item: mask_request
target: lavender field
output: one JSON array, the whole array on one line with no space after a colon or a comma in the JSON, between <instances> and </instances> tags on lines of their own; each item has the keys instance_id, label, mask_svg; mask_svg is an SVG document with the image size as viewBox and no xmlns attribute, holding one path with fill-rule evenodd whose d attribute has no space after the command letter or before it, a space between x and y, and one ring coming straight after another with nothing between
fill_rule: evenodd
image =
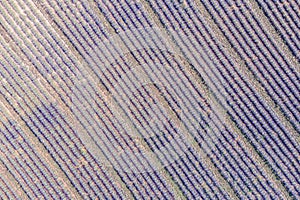
<instances>
[{"instance_id":1,"label":"lavender field","mask_svg":"<svg viewBox=\"0 0 300 200\"><path fill-rule=\"evenodd\" d=\"M263 1L259 0L86 0L2 0L0 4L0 199L159 199L300 199L300 2L296 0Z\"/></svg>"}]
</instances>

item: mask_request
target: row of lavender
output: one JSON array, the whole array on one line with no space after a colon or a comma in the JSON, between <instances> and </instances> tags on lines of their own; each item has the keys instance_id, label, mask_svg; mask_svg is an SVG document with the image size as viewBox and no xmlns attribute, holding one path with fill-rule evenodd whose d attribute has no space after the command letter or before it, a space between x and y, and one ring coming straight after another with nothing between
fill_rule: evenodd
<instances>
[{"instance_id":1,"label":"row of lavender","mask_svg":"<svg viewBox=\"0 0 300 200\"><path fill-rule=\"evenodd\" d=\"M258 1L257 2L261 8L272 24L280 34L281 38L285 41L295 57L300 61L300 52L299 54L300 46L300 36L299 32L300 26L299 17L299 11L300 7L297 1L285 1L281 2L279 1L275 2L271 1L270 2Z\"/></svg>"},{"instance_id":2,"label":"row of lavender","mask_svg":"<svg viewBox=\"0 0 300 200\"><path fill-rule=\"evenodd\" d=\"M207 110L194 99L207 98L201 94L201 90L193 80L188 80L187 75L179 70L175 69L173 70L175 82L182 82L182 84L188 84L189 89L191 85L195 88L186 91L176 87L172 89L180 96L187 96L184 103L189 112L184 113L184 123L190 130L197 143L202 147L202 144L207 142L207 138L203 138L203 134L213 134L206 131L204 127L198 128L199 123L207 124L212 123L216 126L217 130L220 134L213 141L216 145L205 150L211 161L239 197L258 198L266 195L270 195L274 197L283 193L271 178L267 177L266 173L256 161L244 144L238 141L236 145L231 144L236 137L234 131L226 124L221 125L211 121L210 115L207 120L199 111L204 109L204 114ZM97 17L86 4L76 6L67 2L59 2L58 4L51 2L44 2L43 6L56 24L62 31L75 48L81 55L85 62L94 70L96 75L99 75L99 58L95 60L95 57L103 56L96 48L102 38L109 38L108 33L104 29L100 34L101 25ZM77 169L73 169L70 166L74 165L76 154L71 152L77 151L68 147L67 138L60 138L59 131L67 132L67 137L72 137L75 131L70 127L65 127L68 123L68 119L63 117L61 113L57 113L55 107L40 105L44 101L37 101L35 106L31 107L33 111L39 108L36 112L37 118L30 114L30 120L24 118L29 126L30 121L35 119L43 123L33 125L41 128L35 131L36 134L44 144L53 157L58 162L80 194L87 193L88 197L92 197L96 195L100 195L99 189L105 191L101 186L102 183L93 186L80 182L80 176ZM194 66L199 68L204 62L200 60L203 55L200 49L207 46L209 41L213 41L207 33L211 33L209 28L204 27L206 32L195 33L196 39L195 41L196 47L189 46L190 41L183 41L184 37L178 33L178 26L185 31L185 34L190 35L189 39L192 38L192 31L201 31L196 30L191 27L185 27L185 22L190 18L196 25L194 28L202 26L203 20L200 15L195 15L199 11L195 10L194 4L190 4L186 7L173 1L164 3L153 1L148 2L155 12L163 11L164 15L158 15L160 19L171 34L177 44L185 55ZM194 151L186 152L186 157L165 168L166 172L170 174L172 178L186 197L195 198L199 196L212 198L217 197L222 198L223 194L228 197L224 188L220 188L219 183L210 173L206 166L198 166L202 159ZM42 62L38 63L32 55L43 55L43 52L36 51L34 46L27 52L26 47L22 46L30 61L34 63L40 73L45 73L64 66L62 63L69 67L59 74L58 72L53 78L57 78L57 83L52 81L50 76L48 81L56 92L55 84L59 83L66 92L62 93L58 90L57 92L67 105L67 96L72 90L59 79L60 77L65 81L71 81L70 77L74 76L76 66L80 65L72 55L65 55L64 50L57 49L57 45L64 45L58 40L56 41L51 38L56 33L45 38L43 34L43 30L52 30L42 27L48 24L46 22L37 26L36 39L27 40L22 37L23 41L38 41L35 45L46 50L52 58L46 61L39 58ZM128 4L124 2L111 4L106 2L96 2L99 9L116 32L126 31L127 29L140 27L146 24L153 25L153 22L147 20L147 15L141 4ZM136 176L129 174L117 172L131 192L136 198L150 196L167 198L174 195L173 191L158 171L153 172ZM139 52L132 53L136 59L148 59L155 57L171 66L182 66L182 62L177 59L167 59L165 54L159 57L154 51L145 53ZM291 160L293 164L290 168L296 177L298 173L296 170L299 164L296 159L300 151L294 150L296 145L288 141L283 145L278 141L281 146L280 150L288 145L290 151L295 153L295 157L292 155L286 163ZM227 105L228 99L232 98L229 94L216 94L225 107L230 110L229 114L233 115L238 109L234 110ZM221 80L218 76L211 81L212 77L206 67L204 70L196 68L200 73L208 83ZM224 64L225 68L221 70L227 70L231 64L226 60L217 61L222 55L218 54L217 46L212 46L212 48L219 57L215 57L218 68ZM292 108L291 104L284 102L283 107L290 116L297 116L296 110L292 113L290 108ZM108 88L113 86L111 80L107 79L107 75L102 73L100 78ZM203 179L206 184L213 182L206 187L198 188ZM82 120L82 126L87 128L90 126L88 121ZM128 67L126 61L122 60L122 71ZM226 92L223 87L219 90L234 95L226 86ZM296 196L295 190L292 184L289 189ZM241 110L237 116L243 116L245 111ZM13 35L14 38L24 35L21 31L18 35ZM204 41L196 37L204 34ZM67 159L73 160L73 164L68 165ZM43 186L31 186L36 187L43 192ZM52 47L60 54L56 55L51 49ZM265 131L252 129L253 133ZM65 152L57 150L62 149L68 153L67 157L64 156ZM42 139L47 136L50 144ZM243 131L249 134L249 126ZM258 110L248 112L250 116ZM154 141L149 141L149 145L155 145ZM109 189L112 193L113 197L117 197L117 191L115 194ZM93 93L93 87L90 87L89 93ZM77 145L79 141L74 138L73 141ZM9 75L6 73L6 79L11 80ZM88 171L89 176L93 176L92 171ZM66 72L70 73L69 77L64 76ZM255 177L262 177L262 180L256 180ZM227 71L221 71L225 77ZM227 54L224 59L231 59ZM103 195L108 195L110 192L104 192ZM238 79L241 86L243 80ZM7 56L14 55L11 51ZM216 88L217 86L209 85L209 87ZM227 82L221 82L220 87ZM89 165L95 161L89 160ZM7 90L18 91L13 88ZM43 21L43 16L38 19ZM211 74L221 73L216 71ZM99 108L96 113L101 113ZM87 118L89 113L84 113ZM189 53L191 49L194 55ZM121 73L117 71L109 73ZM246 96L242 100L248 100ZM278 128L274 125L270 130L274 128ZM33 192L39 193L33 188ZM201 42L201 46L196 46ZM30 43L25 44L30 47ZM90 105L95 105L92 101ZM106 111L101 111L105 115ZM236 120L237 124L241 120ZM162 146L157 146L157 150ZM160 80L164 81L163 76ZM267 136L270 132L265 133ZM254 184L259 181L258 185ZM32 12L36 11L32 8ZM81 9L79 13L77 9ZM27 11L27 15L31 12ZM126 26L130 23L130 27ZM67 69L75 69L70 71ZM239 87L234 89L237 91ZM2 94L6 94L5 90ZM282 160L286 159L282 156ZM191 171L195 171L192 175ZM34 133L34 126L32 130ZM176 16L177 13L181 14Z\"/></svg>"},{"instance_id":3,"label":"row of lavender","mask_svg":"<svg viewBox=\"0 0 300 200\"><path fill-rule=\"evenodd\" d=\"M0 191L1 189L0 198L3 199L18 199L18 195L15 194L8 185L7 182L7 180L6 180L1 177L0 180Z\"/></svg>"}]
</instances>

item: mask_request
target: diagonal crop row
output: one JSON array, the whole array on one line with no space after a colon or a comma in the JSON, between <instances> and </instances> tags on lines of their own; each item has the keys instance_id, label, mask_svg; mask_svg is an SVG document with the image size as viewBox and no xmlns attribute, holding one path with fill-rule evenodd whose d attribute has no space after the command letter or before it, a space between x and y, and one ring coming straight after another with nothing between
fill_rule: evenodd
<instances>
[{"instance_id":1,"label":"diagonal crop row","mask_svg":"<svg viewBox=\"0 0 300 200\"><path fill-rule=\"evenodd\" d=\"M10 186L7 182L6 178L5 180L5 175L3 178L1 175L0 180L0 198L3 199L18 199L20 198Z\"/></svg>"},{"instance_id":2,"label":"diagonal crop row","mask_svg":"<svg viewBox=\"0 0 300 200\"><path fill-rule=\"evenodd\" d=\"M297 10L294 9L299 9L299 6L296 6L294 1L290 2L290 5L284 6L286 5L279 5L271 1L270 2L258 1L257 2L260 7L268 18L272 24L280 34L280 35L284 41L285 41L292 52L297 59L300 60L300 56L299 52L300 48L300 36L299 32L300 28L299 20L299 16L297 16Z\"/></svg>"},{"instance_id":3,"label":"diagonal crop row","mask_svg":"<svg viewBox=\"0 0 300 200\"><path fill-rule=\"evenodd\" d=\"M50 186L46 183L42 183L42 180L40 180L37 175L38 175L41 176L41 172L36 169L28 158L28 160L22 160L27 158L26 154L20 153L20 155L24 158L17 157L15 152L17 148L12 145L7 145L9 141L1 140L1 151L5 152L5 156L7 159L7 161L1 160L8 166L6 162L9 162L13 167L9 169L17 170L15 171L21 175L24 181L25 179L27 183L20 183L21 186L25 192L29 192L31 188L33 194L37 197L35 198L42 197L48 198L56 196L55 195L55 194L50 195L50 191L44 188L48 188ZM12 129L5 130L4 129L0 131L7 136L14 131L10 130ZM3 123L4 127L8 125ZM36 175L35 174L36 172L38 174Z\"/></svg>"}]
</instances>

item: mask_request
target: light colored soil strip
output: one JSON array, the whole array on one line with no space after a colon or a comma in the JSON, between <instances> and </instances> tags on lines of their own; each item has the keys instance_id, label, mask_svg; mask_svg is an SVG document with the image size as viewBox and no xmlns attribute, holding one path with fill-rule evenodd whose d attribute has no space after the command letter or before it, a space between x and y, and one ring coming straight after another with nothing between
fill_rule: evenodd
<instances>
[{"instance_id":1,"label":"light colored soil strip","mask_svg":"<svg viewBox=\"0 0 300 200\"><path fill-rule=\"evenodd\" d=\"M62 190L67 191L71 195L73 199L80 199L79 195L70 183L65 175L61 170L59 166L56 163L51 157L44 147L28 128L21 119L19 115L17 115L9 105L5 105L6 110L11 117L11 119L14 119L23 131L27 134L27 138L28 140L34 148L32 151L35 152L36 156L37 156L46 163L47 163L47 168L52 172L53 176L57 177L57 180L62 183Z\"/></svg>"},{"instance_id":2,"label":"light colored soil strip","mask_svg":"<svg viewBox=\"0 0 300 200\"><path fill-rule=\"evenodd\" d=\"M253 9L253 11L262 22L263 22L264 26L263 28L268 31L276 41L279 48L281 48L287 58L290 62L290 66L293 66L299 75L300 71L300 63L297 59L292 53L285 42L282 39L279 34L281 34L276 31L275 27L273 27L270 21L266 15L264 15L263 11L259 7L258 3L253 0L247 0L247 1L251 6Z\"/></svg>"},{"instance_id":3,"label":"light colored soil strip","mask_svg":"<svg viewBox=\"0 0 300 200\"><path fill-rule=\"evenodd\" d=\"M9 188L9 192L10 190L18 199L27 200L28 198L24 191L16 180L10 173L6 168L0 160L0 176L1 180L5 182L4 184ZM1 153L0 155L0 159L2 157Z\"/></svg>"}]
</instances>

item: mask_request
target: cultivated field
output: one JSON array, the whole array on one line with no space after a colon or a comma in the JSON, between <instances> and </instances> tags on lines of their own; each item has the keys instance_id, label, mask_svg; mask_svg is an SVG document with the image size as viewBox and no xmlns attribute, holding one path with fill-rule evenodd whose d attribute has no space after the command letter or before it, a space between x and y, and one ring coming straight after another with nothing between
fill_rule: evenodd
<instances>
[{"instance_id":1,"label":"cultivated field","mask_svg":"<svg viewBox=\"0 0 300 200\"><path fill-rule=\"evenodd\" d=\"M0 2L0 199L223 199L300 199L300 10L300 2L292 0L280 1L240 0L215 1L203 0L79 0L75 1L61 0L5 0Z\"/></svg>"}]
</instances>

